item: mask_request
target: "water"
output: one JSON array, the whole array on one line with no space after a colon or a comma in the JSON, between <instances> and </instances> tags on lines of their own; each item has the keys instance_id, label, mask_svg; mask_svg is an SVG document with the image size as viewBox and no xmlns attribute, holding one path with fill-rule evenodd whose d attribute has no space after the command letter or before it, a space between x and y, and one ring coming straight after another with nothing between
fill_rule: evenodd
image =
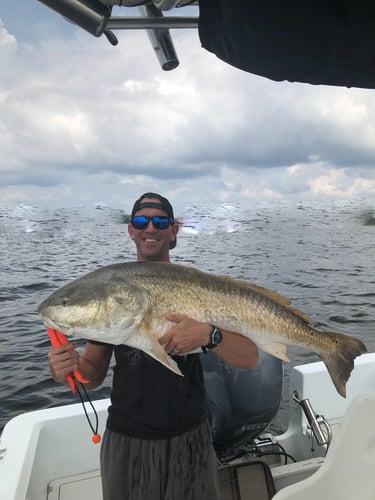
<instances>
[{"instance_id":1,"label":"water","mask_svg":"<svg viewBox=\"0 0 375 500\"><path fill-rule=\"evenodd\" d=\"M178 237L178 245L170 255L175 262L193 265L205 271L246 279L276 291L292 299L293 305L307 313L316 327L345 333L361 338L370 352L375 351L375 280L374 272L375 232L373 214L365 204L346 203L286 206L281 204L204 207L187 207L182 218L184 225ZM0 208L0 248L1 262L0 285L0 430L10 418L24 412L78 401L67 388L54 383L49 373L47 357L50 346L46 331L36 312L38 304L53 291L72 279L106 264L134 259L134 244L128 239L125 213L119 209L104 208L42 209L22 205L17 207ZM292 362L285 365L284 395L281 410L273 425L276 430L284 430L286 423L287 396L290 370L293 365L319 360L315 354L291 347L288 352ZM93 399L108 397L111 383L110 372L103 386L91 394Z\"/></svg>"}]
</instances>

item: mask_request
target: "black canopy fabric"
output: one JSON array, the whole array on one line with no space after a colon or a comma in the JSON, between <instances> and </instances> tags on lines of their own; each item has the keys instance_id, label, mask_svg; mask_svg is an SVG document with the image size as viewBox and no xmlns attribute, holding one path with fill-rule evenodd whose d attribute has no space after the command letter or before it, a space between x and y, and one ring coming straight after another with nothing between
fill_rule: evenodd
<instances>
[{"instance_id":1,"label":"black canopy fabric","mask_svg":"<svg viewBox=\"0 0 375 500\"><path fill-rule=\"evenodd\" d=\"M200 0L199 34L202 46L224 61L245 71L263 76L273 80L352 87L375 88L375 0Z\"/></svg>"}]
</instances>

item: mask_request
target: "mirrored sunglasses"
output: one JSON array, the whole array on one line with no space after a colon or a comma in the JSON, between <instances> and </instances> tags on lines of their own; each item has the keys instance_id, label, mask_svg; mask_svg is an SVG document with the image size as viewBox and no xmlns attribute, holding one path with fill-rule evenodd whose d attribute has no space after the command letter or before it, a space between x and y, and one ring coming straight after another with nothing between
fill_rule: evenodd
<instances>
[{"instance_id":1,"label":"mirrored sunglasses","mask_svg":"<svg viewBox=\"0 0 375 500\"><path fill-rule=\"evenodd\" d=\"M160 216L154 216L150 217L142 215L137 215L132 218L131 224L134 228L139 230L146 229L151 220L155 228L163 230L168 228L170 226L171 222L168 217Z\"/></svg>"}]
</instances>

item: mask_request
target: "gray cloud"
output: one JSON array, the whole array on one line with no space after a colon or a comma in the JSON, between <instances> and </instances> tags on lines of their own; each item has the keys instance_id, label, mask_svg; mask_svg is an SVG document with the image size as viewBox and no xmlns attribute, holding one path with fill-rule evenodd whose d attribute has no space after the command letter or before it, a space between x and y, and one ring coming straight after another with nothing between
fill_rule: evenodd
<instances>
[{"instance_id":1,"label":"gray cloud","mask_svg":"<svg viewBox=\"0 0 375 500\"><path fill-rule=\"evenodd\" d=\"M312 86L299 84L277 83L242 72L225 64L200 48L197 32L185 32L173 34L181 63L174 72L162 73L144 32L119 33L119 46L114 47L81 31L49 11L45 23L38 19L40 38L34 21L22 26L22 36L17 26L0 25L0 57L7 70L0 82L0 197L6 203L25 202L39 204L93 202L122 203L125 198L153 187L186 204L201 201L207 192L219 202L249 198L270 199L287 199L293 197L363 196L374 199L375 123L373 91ZM39 16L49 9L37 7Z\"/></svg>"}]
</instances>

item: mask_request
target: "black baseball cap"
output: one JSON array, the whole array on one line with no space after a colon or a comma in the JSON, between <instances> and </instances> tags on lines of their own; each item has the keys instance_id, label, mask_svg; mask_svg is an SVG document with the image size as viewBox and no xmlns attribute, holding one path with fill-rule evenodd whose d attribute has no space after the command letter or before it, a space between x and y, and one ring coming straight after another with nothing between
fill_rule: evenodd
<instances>
[{"instance_id":1,"label":"black baseball cap","mask_svg":"<svg viewBox=\"0 0 375 500\"><path fill-rule=\"evenodd\" d=\"M149 192L142 195L137 199L132 209L131 218L133 218L137 211L148 207L153 208L157 208L167 213L168 217L170 220L171 224L175 224L173 209L171 204L168 199L156 193ZM171 249L176 247L177 240L170 240L169 247ZM141 202L146 198L152 199L156 201Z\"/></svg>"}]
</instances>

